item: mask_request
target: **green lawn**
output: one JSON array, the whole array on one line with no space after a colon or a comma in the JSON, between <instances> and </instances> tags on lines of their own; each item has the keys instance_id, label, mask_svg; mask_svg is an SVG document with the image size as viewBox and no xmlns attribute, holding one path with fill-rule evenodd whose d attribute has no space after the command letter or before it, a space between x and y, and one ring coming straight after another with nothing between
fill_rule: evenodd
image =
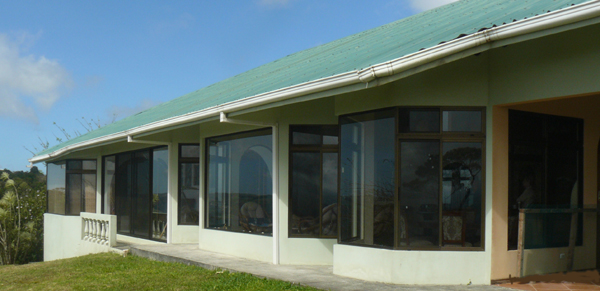
<instances>
[{"instance_id":1,"label":"green lawn","mask_svg":"<svg viewBox=\"0 0 600 291\"><path fill-rule=\"evenodd\" d=\"M286 282L274 280L261 279L248 274L206 270L198 267L175 263L168 263L153 261L144 258L133 256L122 257L116 254L104 253L63 260L25 265L0 267L0 290L124 290L128 291L139 290L318 290L313 288L299 286Z\"/></svg>"}]
</instances>

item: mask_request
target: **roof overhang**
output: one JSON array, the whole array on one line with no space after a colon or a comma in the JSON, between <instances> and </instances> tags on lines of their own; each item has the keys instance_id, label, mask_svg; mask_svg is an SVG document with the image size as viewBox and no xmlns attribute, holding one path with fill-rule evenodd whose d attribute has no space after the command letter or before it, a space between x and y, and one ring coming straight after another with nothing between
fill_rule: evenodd
<instances>
[{"instance_id":1,"label":"roof overhang","mask_svg":"<svg viewBox=\"0 0 600 291\"><path fill-rule=\"evenodd\" d=\"M365 69L352 71L248 97L190 113L139 126L131 129L69 145L48 154L38 155L28 160L32 163L37 163L55 159L72 152L127 140L128 136L133 136L150 133L199 121L218 119L220 112L231 113L255 107L312 94L345 87L353 86L355 90L377 86L397 80L415 73L413 69L421 67L426 67L418 72L436 67L451 61L460 59L476 53L485 51L498 47L586 26L600 22L600 0L594 0L537 16L490 28L427 48L412 54L371 66ZM366 85L357 87L361 83Z\"/></svg>"}]
</instances>

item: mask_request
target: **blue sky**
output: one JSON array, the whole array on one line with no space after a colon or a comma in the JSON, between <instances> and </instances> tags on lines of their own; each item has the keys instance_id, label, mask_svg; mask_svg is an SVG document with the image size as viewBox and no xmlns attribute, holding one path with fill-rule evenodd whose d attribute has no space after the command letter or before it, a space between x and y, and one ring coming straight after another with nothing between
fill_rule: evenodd
<instances>
[{"instance_id":1,"label":"blue sky","mask_svg":"<svg viewBox=\"0 0 600 291\"><path fill-rule=\"evenodd\" d=\"M437 6L449 3L454 0L374 0L368 1L348 0L332 1L314 0L126 1L58 1L0 0L0 156L0 169L26 170L27 160L33 155L24 148L41 150L39 139L57 145L56 137L65 138L54 122L74 137L76 131L85 132L80 119L106 124L290 54L388 23Z\"/></svg>"}]
</instances>

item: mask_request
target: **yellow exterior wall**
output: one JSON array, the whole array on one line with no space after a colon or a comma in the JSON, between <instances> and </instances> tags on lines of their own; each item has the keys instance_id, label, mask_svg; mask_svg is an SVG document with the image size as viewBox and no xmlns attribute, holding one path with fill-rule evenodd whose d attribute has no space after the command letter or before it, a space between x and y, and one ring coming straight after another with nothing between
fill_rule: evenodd
<instances>
[{"instance_id":1,"label":"yellow exterior wall","mask_svg":"<svg viewBox=\"0 0 600 291\"><path fill-rule=\"evenodd\" d=\"M517 276L517 251L507 251L508 187L508 108L555 115L584 118L584 204L595 205L597 188L597 154L600 124L599 101L600 83L597 78L600 66L600 38L590 36L600 34L600 24L504 47L489 51L489 104L493 109L493 123L494 150L493 155L493 194L492 228L492 280ZM525 274L565 270L566 264L559 258L564 249L545 249L541 250L526 250L525 255ZM584 220L584 246L576 248L574 269L594 268L596 264L596 220L589 218Z\"/></svg>"}]
</instances>

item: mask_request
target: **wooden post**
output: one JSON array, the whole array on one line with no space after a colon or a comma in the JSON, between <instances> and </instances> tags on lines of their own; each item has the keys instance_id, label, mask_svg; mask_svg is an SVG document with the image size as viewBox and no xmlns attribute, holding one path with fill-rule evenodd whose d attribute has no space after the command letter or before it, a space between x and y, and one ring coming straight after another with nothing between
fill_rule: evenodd
<instances>
[{"instance_id":1,"label":"wooden post","mask_svg":"<svg viewBox=\"0 0 600 291\"><path fill-rule=\"evenodd\" d=\"M570 230L569 245L567 255L567 268L568 272L573 270L574 260L574 249L576 244L577 236L578 213L576 210L572 213Z\"/></svg>"},{"instance_id":2,"label":"wooden post","mask_svg":"<svg viewBox=\"0 0 600 291\"><path fill-rule=\"evenodd\" d=\"M518 230L518 254L517 258L518 264L518 271L519 277L523 277L524 246L525 226L525 213L523 209L520 209L519 213Z\"/></svg>"}]
</instances>

